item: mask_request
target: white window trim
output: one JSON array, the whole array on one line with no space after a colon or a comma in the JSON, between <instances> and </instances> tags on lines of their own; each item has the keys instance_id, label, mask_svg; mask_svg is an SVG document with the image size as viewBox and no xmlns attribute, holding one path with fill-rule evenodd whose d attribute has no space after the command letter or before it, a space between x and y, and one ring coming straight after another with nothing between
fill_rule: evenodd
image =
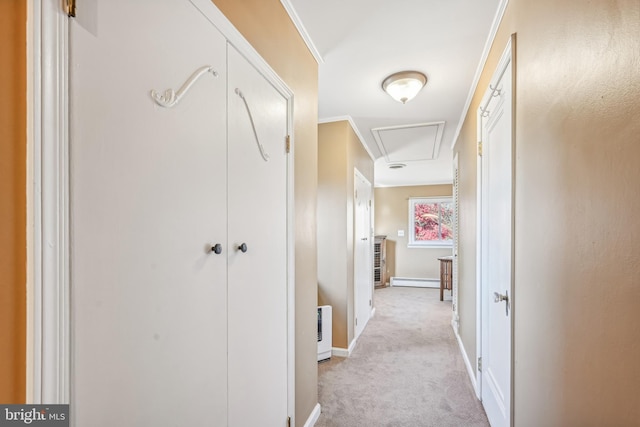
<instances>
[{"instance_id":1,"label":"white window trim","mask_svg":"<svg viewBox=\"0 0 640 427\"><path fill-rule=\"evenodd\" d=\"M453 248L453 240L447 241L442 240L438 241L416 241L415 238L414 213L414 207L416 203L453 203L453 197L446 196L448 197L415 197L409 198L408 209L408 248Z\"/></svg>"}]
</instances>

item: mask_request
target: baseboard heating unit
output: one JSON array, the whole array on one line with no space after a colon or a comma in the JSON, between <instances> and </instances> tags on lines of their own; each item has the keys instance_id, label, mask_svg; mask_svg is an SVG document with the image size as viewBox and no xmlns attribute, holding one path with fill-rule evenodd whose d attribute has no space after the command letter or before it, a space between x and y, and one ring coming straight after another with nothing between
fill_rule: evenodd
<instances>
[{"instance_id":1,"label":"baseboard heating unit","mask_svg":"<svg viewBox=\"0 0 640 427\"><path fill-rule=\"evenodd\" d=\"M390 287L413 287L434 288L440 288L440 279L418 278L395 277L391 277L390 282Z\"/></svg>"},{"instance_id":2,"label":"baseboard heating unit","mask_svg":"<svg viewBox=\"0 0 640 427\"><path fill-rule=\"evenodd\" d=\"M318 317L318 336L317 340L318 346L318 355L317 360L322 361L330 359L332 351L332 307L327 305L317 307Z\"/></svg>"}]
</instances>

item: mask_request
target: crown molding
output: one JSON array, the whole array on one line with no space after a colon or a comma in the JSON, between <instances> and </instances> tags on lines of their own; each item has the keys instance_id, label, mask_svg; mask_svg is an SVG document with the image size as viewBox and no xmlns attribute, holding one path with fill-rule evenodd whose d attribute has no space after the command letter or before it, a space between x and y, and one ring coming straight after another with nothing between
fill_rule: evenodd
<instances>
[{"instance_id":1,"label":"crown molding","mask_svg":"<svg viewBox=\"0 0 640 427\"><path fill-rule=\"evenodd\" d=\"M319 51L315 45L310 35L306 29L302 21L296 11L294 7L289 0L279 0L285 9L300 35L318 64L325 63Z\"/></svg>"},{"instance_id":2,"label":"crown molding","mask_svg":"<svg viewBox=\"0 0 640 427\"><path fill-rule=\"evenodd\" d=\"M483 52L480 60L463 109L452 142L451 150L454 149L460 134L463 125L471 104L474 95L477 89L482 72L486 64L487 59L497 33L499 27L502 21L509 0L501 0L493 20L491 28L485 44Z\"/></svg>"}]
</instances>

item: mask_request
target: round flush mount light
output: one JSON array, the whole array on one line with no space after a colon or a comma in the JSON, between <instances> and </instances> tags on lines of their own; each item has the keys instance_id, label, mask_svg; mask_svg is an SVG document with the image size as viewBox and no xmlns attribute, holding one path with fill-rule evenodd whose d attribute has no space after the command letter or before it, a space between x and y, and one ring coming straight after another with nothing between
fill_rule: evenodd
<instances>
[{"instance_id":1,"label":"round flush mount light","mask_svg":"<svg viewBox=\"0 0 640 427\"><path fill-rule=\"evenodd\" d=\"M383 80L382 85L383 90L389 94L394 99L404 104L415 97L426 84L427 78L423 73L416 71L403 71L392 74Z\"/></svg>"},{"instance_id":2,"label":"round flush mount light","mask_svg":"<svg viewBox=\"0 0 640 427\"><path fill-rule=\"evenodd\" d=\"M407 166L405 165L407 164L399 163L391 163L393 164L389 164L388 167L390 169L401 169Z\"/></svg>"}]
</instances>

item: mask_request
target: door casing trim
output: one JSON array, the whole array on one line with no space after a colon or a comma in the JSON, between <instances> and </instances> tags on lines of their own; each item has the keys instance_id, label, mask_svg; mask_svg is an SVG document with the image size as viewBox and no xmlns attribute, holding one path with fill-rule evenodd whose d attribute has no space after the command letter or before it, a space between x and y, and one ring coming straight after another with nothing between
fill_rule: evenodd
<instances>
[{"instance_id":1,"label":"door casing trim","mask_svg":"<svg viewBox=\"0 0 640 427\"><path fill-rule=\"evenodd\" d=\"M27 7L27 247L27 390L26 403L69 403L70 364L69 291L69 256L68 127L68 19L57 0L29 0Z\"/></svg>"}]
</instances>

